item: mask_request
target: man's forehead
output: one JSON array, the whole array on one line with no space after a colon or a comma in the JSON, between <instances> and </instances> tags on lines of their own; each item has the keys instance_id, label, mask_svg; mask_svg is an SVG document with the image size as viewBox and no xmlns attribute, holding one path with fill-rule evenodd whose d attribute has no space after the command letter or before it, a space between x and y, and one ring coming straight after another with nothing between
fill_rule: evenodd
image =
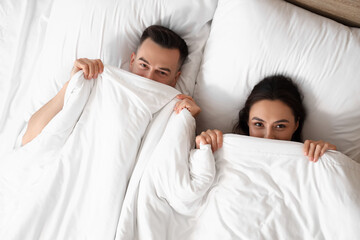
<instances>
[{"instance_id":1,"label":"man's forehead","mask_svg":"<svg viewBox=\"0 0 360 240\"><path fill-rule=\"evenodd\" d=\"M161 67L168 68L178 67L180 57L180 53L178 49L171 49L165 48L154 42L151 38L147 38L139 47L136 54L137 59L147 60L146 61L147 63L153 65L161 65Z\"/></svg>"}]
</instances>

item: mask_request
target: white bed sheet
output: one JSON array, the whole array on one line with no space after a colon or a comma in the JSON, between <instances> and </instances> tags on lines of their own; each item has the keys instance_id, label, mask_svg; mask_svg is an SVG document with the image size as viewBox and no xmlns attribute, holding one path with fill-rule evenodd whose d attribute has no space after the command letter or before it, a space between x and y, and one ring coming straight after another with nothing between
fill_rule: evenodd
<instances>
[{"instance_id":1,"label":"white bed sheet","mask_svg":"<svg viewBox=\"0 0 360 240\"><path fill-rule=\"evenodd\" d=\"M65 106L34 140L0 160L0 239L113 239L115 234L128 182L135 164L141 140L154 114L168 104L170 105L162 110L172 113L175 102L174 97L180 92L173 88L110 66L106 66L103 73L95 80L85 80L80 72L73 77L66 91ZM166 125L166 117L161 124Z\"/></svg>"}]
</instances>

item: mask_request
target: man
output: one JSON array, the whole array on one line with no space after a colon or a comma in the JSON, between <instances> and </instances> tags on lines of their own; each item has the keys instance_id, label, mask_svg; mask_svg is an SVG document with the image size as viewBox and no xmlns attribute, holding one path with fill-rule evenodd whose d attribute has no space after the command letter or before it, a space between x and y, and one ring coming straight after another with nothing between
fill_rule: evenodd
<instances>
[{"instance_id":1,"label":"man","mask_svg":"<svg viewBox=\"0 0 360 240\"><path fill-rule=\"evenodd\" d=\"M140 39L140 43L136 51L131 55L130 66L129 70L133 73L146 78L174 87L181 74L181 67L188 54L188 49L184 40L174 32L162 26L154 25L146 28ZM29 121L27 129L22 139L22 145L26 144L36 137L57 113L63 108L65 92L69 82L69 80L54 98L33 114ZM71 72L71 77L78 71L83 70L85 79L97 78L99 74L103 73L104 65L100 59L90 59L82 58L75 61L74 66ZM196 104L193 99L189 96L181 94L176 97L181 100L175 104L174 111L178 114L182 109L187 108L194 117L200 112L200 108Z\"/></svg>"}]
</instances>

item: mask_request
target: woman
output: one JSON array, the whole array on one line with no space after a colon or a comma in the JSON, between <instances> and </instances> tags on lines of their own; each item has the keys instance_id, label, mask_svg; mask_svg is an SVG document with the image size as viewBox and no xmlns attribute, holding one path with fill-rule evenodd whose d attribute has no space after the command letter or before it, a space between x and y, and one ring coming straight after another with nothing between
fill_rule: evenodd
<instances>
[{"instance_id":1,"label":"woman","mask_svg":"<svg viewBox=\"0 0 360 240\"><path fill-rule=\"evenodd\" d=\"M244 134L255 137L282 140L295 141L302 142L301 133L306 114L305 109L302 103L302 97L297 87L290 78L280 75L276 75L267 77L257 84L253 89L246 102L244 107L239 113L239 121L234 127L234 133L239 134ZM306 140L303 147L304 155L309 157L309 160L315 162L328 150L336 150L336 146L321 140L320 141ZM222 146L222 131L216 130L207 130L196 137L196 147L199 148L200 144L211 144L213 152Z\"/></svg>"}]
</instances>

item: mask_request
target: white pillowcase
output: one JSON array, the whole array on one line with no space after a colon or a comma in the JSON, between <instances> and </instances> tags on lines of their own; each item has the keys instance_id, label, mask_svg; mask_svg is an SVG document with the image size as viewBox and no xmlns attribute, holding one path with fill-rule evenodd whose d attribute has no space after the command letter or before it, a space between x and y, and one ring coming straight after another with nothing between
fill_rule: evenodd
<instances>
[{"instance_id":1,"label":"white pillowcase","mask_svg":"<svg viewBox=\"0 0 360 240\"><path fill-rule=\"evenodd\" d=\"M178 82L177 88L184 93L192 95L203 52L203 48L210 30L210 23L217 5L217 1L200 0L195 2L191 0L180 1L174 0L163 1L159 0L148 1L144 0L100 0L90 1L54 0L48 24L47 31L39 63L35 69L40 75L30 80L35 82L33 92L35 98L32 103L31 113L51 98L68 79L75 59L84 57L89 58L100 58L106 64L115 66L128 70L129 62L131 53L136 50L141 35L144 29L150 25L157 24L170 28L184 38L189 48L189 57L182 69L182 75Z\"/></svg>"},{"instance_id":2,"label":"white pillowcase","mask_svg":"<svg viewBox=\"0 0 360 240\"><path fill-rule=\"evenodd\" d=\"M295 6L284 1L274 0L219 0L212 24L211 31L204 53L203 60L194 93L195 99L202 109L198 119L198 132L208 129L216 128L230 133L237 119L237 115L254 85L266 76L274 74L284 74L290 76L298 85L304 96L304 102L308 115L303 131L303 139L321 139L335 144L339 150L360 163L360 39L360 29L348 27Z\"/></svg>"}]
</instances>

